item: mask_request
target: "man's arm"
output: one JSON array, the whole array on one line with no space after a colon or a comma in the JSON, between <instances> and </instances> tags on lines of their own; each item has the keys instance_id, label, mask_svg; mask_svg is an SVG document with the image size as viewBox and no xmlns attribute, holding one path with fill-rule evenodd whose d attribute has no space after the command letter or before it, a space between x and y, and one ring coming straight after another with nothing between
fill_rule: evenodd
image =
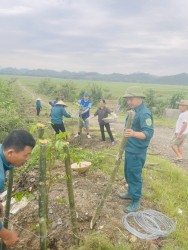
<instances>
[{"instance_id":1,"label":"man's arm","mask_svg":"<svg viewBox=\"0 0 188 250\"><path fill-rule=\"evenodd\" d=\"M0 237L3 241L5 244L5 245L9 246L13 245L19 240L16 234L17 233L11 232L13 231L7 230L7 229L3 227L2 222L0 222ZM2 203L0 201L0 217L2 218L4 216L3 207Z\"/></svg>"},{"instance_id":2,"label":"man's arm","mask_svg":"<svg viewBox=\"0 0 188 250\"><path fill-rule=\"evenodd\" d=\"M124 132L124 136L130 138L128 137L133 137L138 139L143 140L151 138L153 135L153 120L150 114L148 113L146 114L144 114L141 118L140 123L141 127L141 131L137 132L139 131L135 131L132 129L126 129Z\"/></svg>"},{"instance_id":3,"label":"man's arm","mask_svg":"<svg viewBox=\"0 0 188 250\"><path fill-rule=\"evenodd\" d=\"M137 132L131 129L126 129L124 132L124 136L130 138L128 137L132 137L143 140L146 139L146 135L142 132Z\"/></svg>"}]
</instances>

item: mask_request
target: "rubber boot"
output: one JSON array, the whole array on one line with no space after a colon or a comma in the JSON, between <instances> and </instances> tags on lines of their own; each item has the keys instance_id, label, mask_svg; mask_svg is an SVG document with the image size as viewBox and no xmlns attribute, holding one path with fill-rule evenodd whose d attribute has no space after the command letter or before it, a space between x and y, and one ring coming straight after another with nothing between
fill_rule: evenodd
<instances>
[{"instance_id":1,"label":"rubber boot","mask_svg":"<svg viewBox=\"0 0 188 250\"><path fill-rule=\"evenodd\" d=\"M122 192L117 195L122 199L126 199L131 200L131 196L127 193L129 192Z\"/></svg>"},{"instance_id":2,"label":"rubber boot","mask_svg":"<svg viewBox=\"0 0 188 250\"><path fill-rule=\"evenodd\" d=\"M123 210L125 210L123 211L127 213L128 211L128 213L131 212L135 212L139 209L140 205L140 201L132 201L126 208L125 206Z\"/></svg>"}]
</instances>

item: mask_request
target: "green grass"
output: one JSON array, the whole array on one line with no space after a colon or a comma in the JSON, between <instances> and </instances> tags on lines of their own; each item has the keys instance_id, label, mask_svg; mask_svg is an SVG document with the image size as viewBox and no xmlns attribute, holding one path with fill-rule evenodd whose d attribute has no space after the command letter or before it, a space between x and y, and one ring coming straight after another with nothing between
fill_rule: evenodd
<instances>
[{"instance_id":1,"label":"green grass","mask_svg":"<svg viewBox=\"0 0 188 250\"><path fill-rule=\"evenodd\" d=\"M129 245L125 243L120 245L114 245L110 242L106 236L100 233L94 233L85 237L84 241L82 241L79 247L74 247L70 250L129 250L131 249Z\"/></svg>"},{"instance_id":2,"label":"green grass","mask_svg":"<svg viewBox=\"0 0 188 250\"><path fill-rule=\"evenodd\" d=\"M171 128L175 128L175 126L177 119L173 119L161 117L154 116L154 124L158 126L161 126Z\"/></svg>"},{"instance_id":3,"label":"green grass","mask_svg":"<svg viewBox=\"0 0 188 250\"><path fill-rule=\"evenodd\" d=\"M171 249L172 245L174 249L179 249L184 250L188 249L187 233L188 227L188 213L187 209L188 199L188 173L181 169L180 169L175 165L166 160L159 157L153 156L148 157L148 162L155 162L159 164L159 165L155 167L151 167L151 169L145 168L144 172L144 176L145 188L143 189L144 193L144 198L152 202L154 202L156 209L164 213L171 218L177 223L176 231L167 237L167 242L164 249ZM183 210L182 214L178 213L179 209Z\"/></svg>"},{"instance_id":4,"label":"green grass","mask_svg":"<svg viewBox=\"0 0 188 250\"><path fill-rule=\"evenodd\" d=\"M154 156L149 155L147 159L148 164L150 162L157 163L158 165L151 167L145 167L143 171L143 201L145 210L151 208L158 211L163 213L169 217L177 223L176 231L169 235L168 237L164 238L163 245L163 250L172 250L170 249L187 250L188 248L187 234L188 228L188 213L187 209L188 199L188 173L175 165L164 159L160 157ZM109 149L105 149L101 151L96 151L93 155L91 160L97 160L96 164L94 165L94 169L89 171L95 171L98 169L106 174L110 175L114 166L115 161L115 157L117 153L118 149L118 144L117 146ZM82 247L78 248L79 250L92 249L94 248L88 248L88 244L96 244L96 240L98 243L98 236L95 235L90 238L82 243ZM112 248L102 248L104 247L95 248L97 250L102 249L119 249L126 250L128 246L124 246L122 249L121 246L117 246L117 248ZM119 170L119 176L122 177L123 175L123 160ZM82 154L88 155L88 150L82 149ZM182 214L178 212L181 208Z\"/></svg>"},{"instance_id":5,"label":"green grass","mask_svg":"<svg viewBox=\"0 0 188 250\"><path fill-rule=\"evenodd\" d=\"M172 96L174 94L178 92L182 92L188 96L188 86L171 85L157 84L132 83L118 82L95 81L87 80L77 80L73 79L71 80L67 79L42 77L22 76L10 76L6 75L8 76L0 76L0 79L6 80L10 80L11 78L15 78L19 80L22 83L27 85L27 86L36 88L41 81L47 78L51 80L49 81L55 85L60 85L69 82L75 83L76 87L77 85L78 92L82 89L87 88L89 84L96 83L101 86L105 89L109 89L112 94L113 98L118 98L122 96L122 95L129 86L134 85L138 85L142 87L144 91L151 89L155 91L158 98L162 97L163 98L168 98Z\"/></svg>"}]
</instances>

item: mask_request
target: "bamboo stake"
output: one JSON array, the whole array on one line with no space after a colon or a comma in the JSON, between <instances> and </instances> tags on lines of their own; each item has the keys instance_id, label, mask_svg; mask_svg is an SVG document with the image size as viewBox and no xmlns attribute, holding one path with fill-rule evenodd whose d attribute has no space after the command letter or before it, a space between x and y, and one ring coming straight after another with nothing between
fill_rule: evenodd
<instances>
[{"instance_id":1,"label":"bamboo stake","mask_svg":"<svg viewBox=\"0 0 188 250\"><path fill-rule=\"evenodd\" d=\"M117 173L119 169L120 164L122 159L123 153L124 153L126 144L127 144L128 138L124 137L123 137L120 145L118 154L116 160L115 165L113 170L108 184L105 191L104 192L100 202L94 214L90 223L90 228L93 229L93 228L96 223L96 222L100 215L102 209L104 205L106 199L109 194L110 194L112 187L114 181ZM134 121L134 116L135 112L131 110L132 111L128 111L128 117L125 129L129 129L132 127L133 119Z\"/></svg>"},{"instance_id":2,"label":"bamboo stake","mask_svg":"<svg viewBox=\"0 0 188 250\"><path fill-rule=\"evenodd\" d=\"M14 169L10 170L9 173L8 183L7 194L6 202L5 211L5 216L3 226L7 229L8 229L8 225L10 212L11 198L12 193L13 179ZM1 249L3 250L7 249L6 245L2 242L1 245Z\"/></svg>"},{"instance_id":3,"label":"bamboo stake","mask_svg":"<svg viewBox=\"0 0 188 250\"><path fill-rule=\"evenodd\" d=\"M40 140L40 155L39 174L39 215L40 233L40 250L46 250L47 248L47 198L46 179L46 156L47 144L47 140Z\"/></svg>"},{"instance_id":4,"label":"bamboo stake","mask_svg":"<svg viewBox=\"0 0 188 250\"><path fill-rule=\"evenodd\" d=\"M78 231L77 221L76 210L74 196L73 184L72 179L72 173L70 161L70 156L69 149L67 145L63 145L65 146L63 147L65 155L66 155L65 160L66 179L67 184L68 194L69 203L71 219L73 235L74 235L74 240L75 244L79 244Z\"/></svg>"},{"instance_id":5,"label":"bamboo stake","mask_svg":"<svg viewBox=\"0 0 188 250\"><path fill-rule=\"evenodd\" d=\"M40 123L37 123L37 128L38 138L41 139L43 138L44 133L45 125Z\"/></svg>"}]
</instances>

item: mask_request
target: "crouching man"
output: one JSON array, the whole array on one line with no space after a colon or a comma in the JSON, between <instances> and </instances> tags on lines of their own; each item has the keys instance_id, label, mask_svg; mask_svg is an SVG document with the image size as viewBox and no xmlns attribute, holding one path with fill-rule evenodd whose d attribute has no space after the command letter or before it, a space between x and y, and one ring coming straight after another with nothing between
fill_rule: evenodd
<instances>
[{"instance_id":1,"label":"crouching man","mask_svg":"<svg viewBox=\"0 0 188 250\"><path fill-rule=\"evenodd\" d=\"M14 130L6 137L2 145L0 143L0 192L3 192L5 181L6 175L6 171L10 170L14 167L19 167L23 165L29 159L31 152L35 145L35 141L32 135L26 131L24 130ZM18 240L16 233L9 230L3 227L1 220L0 222L0 237L7 246L11 246L15 244ZM1 203L0 204L0 211L2 215L3 213L3 207Z\"/></svg>"}]
</instances>

